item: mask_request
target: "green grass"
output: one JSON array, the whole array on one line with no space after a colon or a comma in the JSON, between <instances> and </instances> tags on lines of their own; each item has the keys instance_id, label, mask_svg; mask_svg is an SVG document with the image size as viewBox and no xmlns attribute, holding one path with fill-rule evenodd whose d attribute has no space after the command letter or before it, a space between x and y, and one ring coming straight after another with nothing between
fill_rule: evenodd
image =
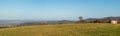
<instances>
[{"instance_id":1,"label":"green grass","mask_svg":"<svg viewBox=\"0 0 120 36\"><path fill-rule=\"evenodd\" d=\"M85 24L86 23L82 24L68 24L54 25L40 25L28 26L20 27L10 28L0 29L0 36L120 36L120 24L101 24L103 23L99 24L89 23Z\"/></svg>"}]
</instances>

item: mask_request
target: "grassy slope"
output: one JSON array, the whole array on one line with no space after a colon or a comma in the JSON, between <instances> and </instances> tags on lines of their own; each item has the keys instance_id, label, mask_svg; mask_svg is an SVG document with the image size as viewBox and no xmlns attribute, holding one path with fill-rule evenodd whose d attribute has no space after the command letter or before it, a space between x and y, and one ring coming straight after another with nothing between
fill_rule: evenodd
<instances>
[{"instance_id":1,"label":"grassy slope","mask_svg":"<svg viewBox=\"0 0 120 36\"><path fill-rule=\"evenodd\" d=\"M20 27L10 28L4 29L0 29L0 36L120 36L120 25L118 24L64 24L62 25L45 25L31 26Z\"/></svg>"}]
</instances>

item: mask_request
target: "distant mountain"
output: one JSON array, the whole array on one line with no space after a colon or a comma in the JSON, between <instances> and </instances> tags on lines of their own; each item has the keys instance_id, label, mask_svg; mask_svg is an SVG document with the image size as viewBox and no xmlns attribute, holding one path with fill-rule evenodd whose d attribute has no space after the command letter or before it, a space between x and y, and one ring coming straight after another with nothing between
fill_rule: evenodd
<instances>
[{"instance_id":1,"label":"distant mountain","mask_svg":"<svg viewBox=\"0 0 120 36\"><path fill-rule=\"evenodd\" d=\"M107 18L103 18L101 19L112 20L120 20L120 17L105 17Z\"/></svg>"},{"instance_id":2,"label":"distant mountain","mask_svg":"<svg viewBox=\"0 0 120 36\"><path fill-rule=\"evenodd\" d=\"M94 21L98 18L87 18L89 19L85 19L88 21Z\"/></svg>"},{"instance_id":3,"label":"distant mountain","mask_svg":"<svg viewBox=\"0 0 120 36\"><path fill-rule=\"evenodd\" d=\"M89 18L85 20L89 21L93 21L98 19L109 20L120 20L120 17L106 17L104 18Z\"/></svg>"}]
</instances>

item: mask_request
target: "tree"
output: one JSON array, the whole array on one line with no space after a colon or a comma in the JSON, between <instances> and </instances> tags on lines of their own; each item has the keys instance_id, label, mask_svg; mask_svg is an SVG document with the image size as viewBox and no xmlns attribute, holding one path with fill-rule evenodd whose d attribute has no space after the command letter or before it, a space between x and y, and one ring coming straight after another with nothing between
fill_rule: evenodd
<instances>
[{"instance_id":1,"label":"tree","mask_svg":"<svg viewBox=\"0 0 120 36\"><path fill-rule=\"evenodd\" d=\"M82 16L79 17L81 23L85 22Z\"/></svg>"},{"instance_id":2,"label":"tree","mask_svg":"<svg viewBox=\"0 0 120 36\"><path fill-rule=\"evenodd\" d=\"M79 17L80 21L83 20L83 17L81 16Z\"/></svg>"}]
</instances>

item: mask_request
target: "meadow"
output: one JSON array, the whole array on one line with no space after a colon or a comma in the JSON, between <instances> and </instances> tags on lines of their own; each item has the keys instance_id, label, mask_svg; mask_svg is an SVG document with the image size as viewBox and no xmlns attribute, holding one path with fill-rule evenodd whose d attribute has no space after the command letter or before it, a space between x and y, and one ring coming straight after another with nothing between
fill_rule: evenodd
<instances>
[{"instance_id":1,"label":"meadow","mask_svg":"<svg viewBox=\"0 0 120 36\"><path fill-rule=\"evenodd\" d=\"M40 25L26 26L16 27L10 28L6 28L0 29L0 36L120 36L120 24L114 24L100 23L80 23L76 24L63 24L49 25Z\"/></svg>"}]
</instances>

